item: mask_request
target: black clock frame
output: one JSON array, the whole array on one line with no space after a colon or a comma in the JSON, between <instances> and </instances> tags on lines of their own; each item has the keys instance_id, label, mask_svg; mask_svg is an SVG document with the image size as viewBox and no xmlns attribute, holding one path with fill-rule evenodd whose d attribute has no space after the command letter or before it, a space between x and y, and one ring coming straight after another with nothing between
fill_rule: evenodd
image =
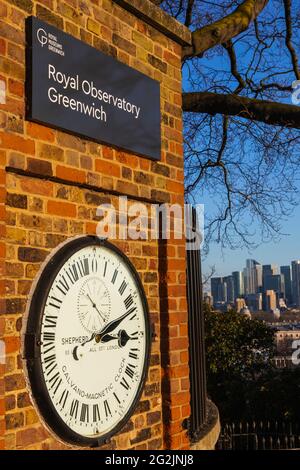
<instances>
[{"instance_id":1,"label":"black clock frame","mask_svg":"<svg viewBox=\"0 0 300 470\"><path fill-rule=\"evenodd\" d=\"M119 432L124 426L132 415L140 399L144 387L148 372L151 348L151 332L148 303L141 280L133 264L121 250L107 240L94 236L84 236L71 240L58 249L46 264L39 277L33 292L30 302L23 344L23 354L33 399L45 423L59 439L71 444L83 447L98 447L109 442L112 436ZM143 370L138 390L132 404L126 414L114 428L105 434L98 437L89 438L81 435L69 428L56 411L48 392L44 378L42 367L40 350L41 344L41 322L47 297L55 278L62 266L76 251L89 246L103 246L111 250L123 259L134 278L143 304L145 323L145 356Z\"/></svg>"}]
</instances>

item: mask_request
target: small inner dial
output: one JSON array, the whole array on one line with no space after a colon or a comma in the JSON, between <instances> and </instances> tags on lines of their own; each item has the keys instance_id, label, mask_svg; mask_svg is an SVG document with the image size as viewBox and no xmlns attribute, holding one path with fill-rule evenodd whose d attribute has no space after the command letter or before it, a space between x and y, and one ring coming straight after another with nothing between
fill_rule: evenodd
<instances>
[{"instance_id":1,"label":"small inner dial","mask_svg":"<svg viewBox=\"0 0 300 470\"><path fill-rule=\"evenodd\" d=\"M104 282L97 277L92 277L85 281L79 291L77 303L79 318L83 327L87 332L92 333L100 331L103 326L110 316L111 304L110 294Z\"/></svg>"}]
</instances>

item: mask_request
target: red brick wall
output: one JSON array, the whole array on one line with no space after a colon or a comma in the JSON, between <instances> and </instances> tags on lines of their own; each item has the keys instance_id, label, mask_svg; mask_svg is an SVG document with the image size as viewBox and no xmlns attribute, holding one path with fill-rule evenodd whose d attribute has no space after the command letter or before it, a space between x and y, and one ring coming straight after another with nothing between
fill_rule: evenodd
<instances>
[{"instance_id":1,"label":"red brick wall","mask_svg":"<svg viewBox=\"0 0 300 470\"><path fill-rule=\"evenodd\" d=\"M1 183L5 183L7 194L1 189L1 216L6 220L6 234L2 231L0 257L4 257L6 250L5 280L0 284L1 294L5 296L0 314L0 334L4 334L7 352L5 379L5 448L10 449L53 449L65 447L48 432L40 421L30 401L24 378L20 349L20 330L30 288L46 255L61 242L74 235L95 233L97 206L102 202L116 201L116 193L127 195L131 202L137 197L158 202L183 203L183 172L181 94L181 47L173 41L109 0L68 0L56 2L52 0L0 0L0 80L5 80L7 91L6 104L0 106ZM24 20L29 14L33 14L161 82L162 144L162 160L158 163L25 121L24 116ZM109 448L125 449L188 448L188 441L181 422L189 416L189 383L184 241L170 240L166 243L154 241L129 241L116 243L130 258L139 272L148 298L152 321L155 325L156 338L153 343L150 370L141 401L134 415L119 435L113 438ZM2 203L6 197L6 212ZM6 179L2 170L6 165ZM0 397L0 411L4 407Z\"/></svg>"}]
</instances>

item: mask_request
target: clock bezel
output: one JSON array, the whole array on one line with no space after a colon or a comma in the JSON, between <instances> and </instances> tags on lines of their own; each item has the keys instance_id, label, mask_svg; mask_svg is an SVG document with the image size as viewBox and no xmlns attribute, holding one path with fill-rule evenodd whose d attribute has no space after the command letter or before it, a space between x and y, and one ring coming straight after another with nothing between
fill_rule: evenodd
<instances>
[{"instance_id":1,"label":"clock bezel","mask_svg":"<svg viewBox=\"0 0 300 470\"><path fill-rule=\"evenodd\" d=\"M82 447L99 447L109 442L111 438L123 428L132 415L139 402L146 382L149 366L151 351L151 329L148 303L140 276L132 263L120 249L106 239L101 239L96 236L88 235L70 240L60 247L46 263L39 276L31 296L23 341L23 357L33 401L45 424L57 438L70 444ZM139 386L131 406L123 418L108 432L101 436L90 438L77 433L67 426L54 407L45 382L42 367L40 348L41 344L40 340L43 314L48 295L57 274L70 257L78 251L89 246L102 246L112 251L122 259L133 277L142 302L145 322L145 351L143 369Z\"/></svg>"}]
</instances>

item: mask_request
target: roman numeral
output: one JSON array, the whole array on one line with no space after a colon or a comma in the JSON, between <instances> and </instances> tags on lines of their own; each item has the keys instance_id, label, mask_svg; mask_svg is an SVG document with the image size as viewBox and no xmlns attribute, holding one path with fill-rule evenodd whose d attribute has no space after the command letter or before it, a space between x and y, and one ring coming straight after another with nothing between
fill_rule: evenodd
<instances>
[{"instance_id":1,"label":"roman numeral","mask_svg":"<svg viewBox=\"0 0 300 470\"><path fill-rule=\"evenodd\" d=\"M66 295L70 288L68 283L65 277L62 275L61 279L58 282L57 287L63 295ZM59 284L61 285L58 285Z\"/></svg>"},{"instance_id":2,"label":"roman numeral","mask_svg":"<svg viewBox=\"0 0 300 470\"><path fill-rule=\"evenodd\" d=\"M71 417L77 419L78 410L79 406L79 401L77 399L73 399L72 404L71 402L70 413Z\"/></svg>"},{"instance_id":3,"label":"roman numeral","mask_svg":"<svg viewBox=\"0 0 300 470\"><path fill-rule=\"evenodd\" d=\"M106 275L107 265L107 261L105 261L104 269L103 276L104 278Z\"/></svg>"},{"instance_id":4,"label":"roman numeral","mask_svg":"<svg viewBox=\"0 0 300 470\"><path fill-rule=\"evenodd\" d=\"M131 294L124 300L124 302L126 309L129 309L130 307L133 303L133 298Z\"/></svg>"},{"instance_id":5,"label":"roman numeral","mask_svg":"<svg viewBox=\"0 0 300 470\"><path fill-rule=\"evenodd\" d=\"M51 374L53 370L57 367L56 359L56 355L55 354L51 354L53 355L48 356L45 358L44 359L45 368L47 371L47 376Z\"/></svg>"},{"instance_id":6,"label":"roman numeral","mask_svg":"<svg viewBox=\"0 0 300 470\"><path fill-rule=\"evenodd\" d=\"M73 284L77 282L79 278L76 266L74 263L69 269L68 268L67 274L72 283Z\"/></svg>"},{"instance_id":7,"label":"roman numeral","mask_svg":"<svg viewBox=\"0 0 300 470\"><path fill-rule=\"evenodd\" d=\"M89 405L82 403L81 411L80 416L80 421L85 422L89 422Z\"/></svg>"},{"instance_id":8,"label":"roman numeral","mask_svg":"<svg viewBox=\"0 0 300 470\"><path fill-rule=\"evenodd\" d=\"M98 269L98 262L96 258L93 258L91 262L91 268L93 273L96 273Z\"/></svg>"},{"instance_id":9,"label":"roman numeral","mask_svg":"<svg viewBox=\"0 0 300 470\"><path fill-rule=\"evenodd\" d=\"M76 263L77 267L82 278L83 277L89 274L89 267L88 260L89 259L85 258L83 260L81 259L78 261Z\"/></svg>"},{"instance_id":10,"label":"roman numeral","mask_svg":"<svg viewBox=\"0 0 300 470\"><path fill-rule=\"evenodd\" d=\"M136 352L133 351L138 351L138 349L136 348L131 348L129 353L129 357L134 359L137 360L138 358L138 356Z\"/></svg>"},{"instance_id":11,"label":"roman numeral","mask_svg":"<svg viewBox=\"0 0 300 470\"><path fill-rule=\"evenodd\" d=\"M123 295L126 288L128 284L127 285L126 281L123 281L118 290L121 296L122 295Z\"/></svg>"},{"instance_id":12,"label":"roman numeral","mask_svg":"<svg viewBox=\"0 0 300 470\"><path fill-rule=\"evenodd\" d=\"M110 414L110 416L112 415L111 412L109 405L107 400L104 400L104 408L106 417L108 417Z\"/></svg>"},{"instance_id":13,"label":"roman numeral","mask_svg":"<svg viewBox=\"0 0 300 470\"><path fill-rule=\"evenodd\" d=\"M59 403L62 407L63 408L65 407L66 403L67 400L69 395L69 391L66 390L66 388L63 392L59 401Z\"/></svg>"},{"instance_id":14,"label":"roman numeral","mask_svg":"<svg viewBox=\"0 0 300 470\"><path fill-rule=\"evenodd\" d=\"M129 390L130 386L127 381L126 378L123 377L121 381L120 382L121 385L127 390Z\"/></svg>"},{"instance_id":15,"label":"roman numeral","mask_svg":"<svg viewBox=\"0 0 300 470\"><path fill-rule=\"evenodd\" d=\"M51 383L51 387L49 388L53 389L56 385L56 387L54 391L54 395L57 391L57 390L62 382L62 380L59 375L59 372L57 372L54 376L49 379L49 383Z\"/></svg>"},{"instance_id":16,"label":"roman numeral","mask_svg":"<svg viewBox=\"0 0 300 470\"><path fill-rule=\"evenodd\" d=\"M44 327L47 328L56 327L57 325L57 317L55 316L46 315L45 318L45 323Z\"/></svg>"},{"instance_id":17,"label":"roman numeral","mask_svg":"<svg viewBox=\"0 0 300 470\"><path fill-rule=\"evenodd\" d=\"M112 284L116 284L115 283L118 273L117 269L115 269L114 273L111 280Z\"/></svg>"},{"instance_id":18,"label":"roman numeral","mask_svg":"<svg viewBox=\"0 0 300 470\"><path fill-rule=\"evenodd\" d=\"M115 397L118 403L120 404L121 402L118 397L116 393L114 392L113 394Z\"/></svg>"},{"instance_id":19,"label":"roman numeral","mask_svg":"<svg viewBox=\"0 0 300 470\"><path fill-rule=\"evenodd\" d=\"M62 302L63 301L54 296L52 296L50 297L51 301L49 301L49 305L50 305L55 308L58 309L60 309Z\"/></svg>"},{"instance_id":20,"label":"roman numeral","mask_svg":"<svg viewBox=\"0 0 300 470\"><path fill-rule=\"evenodd\" d=\"M43 341L46 342L54 342L55 340L55 332L50 331L47 331L43 332Z\"/></svg>"},{"instance_id":21,"label":"roman numeral","mask_svg":"<svg viewBox=\"0 0 300 470\"><path fill-rule=\"evenodd\" d=\"M97 422L100 421L101 418L100 417L99 405L98 404L94 404L93 407L93 422Z\"/></svg>"},{"instance_id":22,"label":"roman numeral","mask_svg":"<svg viewBox=\"0 0 300 470\"><path fill-rule=\"evenodd\" d=\"M130 364L129 364L126 366L125 373L126 374L132 379L134 375L134 370L132 370L136 367L134 365Z\"/></svg>"}]
</instances>

